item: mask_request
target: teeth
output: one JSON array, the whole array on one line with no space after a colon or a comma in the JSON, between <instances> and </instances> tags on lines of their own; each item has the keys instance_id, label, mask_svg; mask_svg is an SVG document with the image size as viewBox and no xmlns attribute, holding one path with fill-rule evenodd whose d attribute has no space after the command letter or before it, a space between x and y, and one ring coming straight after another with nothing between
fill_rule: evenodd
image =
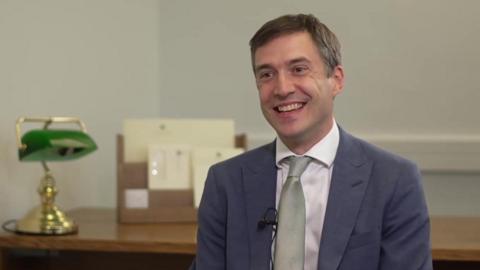
<instances>
[{"instance_id":1,"label":"teeth","mask_svg":"<svg viewBox=\"0 0 480 270\"><path fill-rule=\"evenodd\" d=\"M283 106L278 106L278 110L281 112L286 112L295 110L301 108L303 105L300 103L294 103L292 104L291 104Z\"/></svg>"}]
</instances>

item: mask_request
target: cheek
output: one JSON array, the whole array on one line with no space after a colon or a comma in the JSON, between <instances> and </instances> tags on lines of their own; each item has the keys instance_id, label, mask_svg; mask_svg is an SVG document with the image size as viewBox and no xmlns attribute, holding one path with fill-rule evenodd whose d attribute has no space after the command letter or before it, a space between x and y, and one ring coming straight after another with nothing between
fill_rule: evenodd
<instances>
[{"instance_id":1,"label":"cheek","mask_svg":"<svg viewBox=\"0 0 480 270\"><path fill-rule=\"evenodd\" d=\"M313 91L312 96L313 94L316 98L323 99L331 99L333 95L333 90L334 90L330 84L326 81L320 82L316 81L315 84L315 91Z\"/></svg>"},{"instance_id":2,"label":"cheek","mask_svg":"<svg viewBox=\"0 0 480 270\"><path fill-rule=\"evenodd\" d=\"M264 88L259 88L258 91L259 97L261 104L263 104L268 103L271 99L271 91L267 91L269 90Z\"/></svg>"}]
</instances>

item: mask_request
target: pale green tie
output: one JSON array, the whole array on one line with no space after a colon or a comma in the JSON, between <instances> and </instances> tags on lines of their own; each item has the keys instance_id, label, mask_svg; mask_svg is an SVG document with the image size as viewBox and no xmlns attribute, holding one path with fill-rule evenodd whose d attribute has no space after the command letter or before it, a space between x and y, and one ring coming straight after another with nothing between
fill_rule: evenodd
<instances>
[{"instance_id":1,"label":"pale green tie","mask_svg":"<svg viewBox=\"0 0 480 270\"><path fill-rule=\"evenodd\" d=\"M286 181L283 186L279 203L278 224L275 248L274 266L275 270L304 270L305 241L305 224L306 220L305 207L305 200L302 186L300 181L300 177L312 159L305 156L293 156L289 158L289 171Z\"/></svg>"}]
</instances>

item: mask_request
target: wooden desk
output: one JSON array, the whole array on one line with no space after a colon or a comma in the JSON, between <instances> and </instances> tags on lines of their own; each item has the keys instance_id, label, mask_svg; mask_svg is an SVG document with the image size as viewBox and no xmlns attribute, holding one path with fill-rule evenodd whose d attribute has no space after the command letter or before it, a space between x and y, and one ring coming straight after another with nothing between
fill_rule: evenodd
<instances>
[{"instance_id":1,"label":"wooden desk","mask_svg":"<svg viewBox=\"0 0 480 270\"><path fill-rule=\"evenodd\" d=\"M467 269L476 270L480 269L480 217L431 217L432 254L434 262L434 267L439 270L446 269Z\"/></svg>"},{"instance_id":2,"label":"wooden desk","mask_svg":"<svg viewBox=\"0 0 480 270\"><path fill-rule=\"evenodd\" d=\"M79 225L79 233L75 235L59 236L37 236L17 235L5 232L0 232L0 270L13 269L113 269L187 269L194 257L196 249L196 224L188 223L125 225L117 223L116 212L112 209L78 209L68 213ZM17 255L21 257L29 257L15 254L14 250L23 249L33 254L26 265L18 260L12 259ZM33 251L44 250L55 251L37 254ZM45 263L45 257L50 258ZM40 268L38 264L45 264Z\"/></svg>"},{"instance_id":3,"label":"wooden desk","mask_svg":"<svg viewBox=\"0 0 480 270\"><path fill-rule=\"evenodd\" d=\"M144 225L130 225L117 224L114 209L78 209L69 213L78 222L80 229L79 234L67 236L32 236L16 235L0 231L0 269L63 269L99 269L116 267L114 269L187 269L194 256L196 247L195 238L197 225L188 223ZM432 233L432 253L436 269L480 269L480 217L431 217ZM37 256L38 260L33 260L36 266L47 257L51 258L46 267L40 268L18 262L13 251L18 249L37 250L46 250L51 251L44 256ZM80 264L79 261L88 261Z\"/></svg>"}]
</instances>

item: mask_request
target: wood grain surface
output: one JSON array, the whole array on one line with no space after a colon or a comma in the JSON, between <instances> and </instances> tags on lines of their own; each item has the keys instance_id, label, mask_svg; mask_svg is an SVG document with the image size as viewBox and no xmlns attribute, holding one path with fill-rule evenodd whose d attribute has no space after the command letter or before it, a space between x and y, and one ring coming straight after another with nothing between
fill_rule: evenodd
<instances>
[{"instance_id":1,"label":"wood grain surface","mask_svg":"<svg viewBox=\"0 0 480 270\"><path fill-rule=\"evenodd\" d=\"M117 224L116 211L113 209L92 209L84 208L69 212L70 216L79 224L79 233L75 235L59 236L43 236L17 235L0 231L0 247L19 248L49 249L58 250L82 250L86 251L133 252L165 253L170 254L195 254L196 246L196 223L190 223L140 224Z\"/></svg>"},{"instance_id":2,"label":"wood grain surface","mask_svg":"<svg viewBox=\"0 0 480 270\"><path fill-rule=\"evenodd\" d=\"M35 236L17 235L5 232L0 232L0 247L7 248L25 248L59 250L72 250L118 252L135 252L194 255L196 250L196 231L197 227L195 223L136 224L117 224L116 211L112 209L100 209L84 208L71 211L70 214L79 225L80 229L78 235L58 236ZM434 260L453 261L471 261L480 262L480 217L431 217L432 236L432 254Z\"/></svg>"},{"instance_id":3,"label":"wood grain surface","mask_svg":"<svg viewBox=\"0 0 480 270\"><path fill-rule=\"evenodd\" d=\"M480 217L431 217L431 224L432 254L434 260L465 261L475 261L480 262Z\"/></svg>"}]
</instances>

